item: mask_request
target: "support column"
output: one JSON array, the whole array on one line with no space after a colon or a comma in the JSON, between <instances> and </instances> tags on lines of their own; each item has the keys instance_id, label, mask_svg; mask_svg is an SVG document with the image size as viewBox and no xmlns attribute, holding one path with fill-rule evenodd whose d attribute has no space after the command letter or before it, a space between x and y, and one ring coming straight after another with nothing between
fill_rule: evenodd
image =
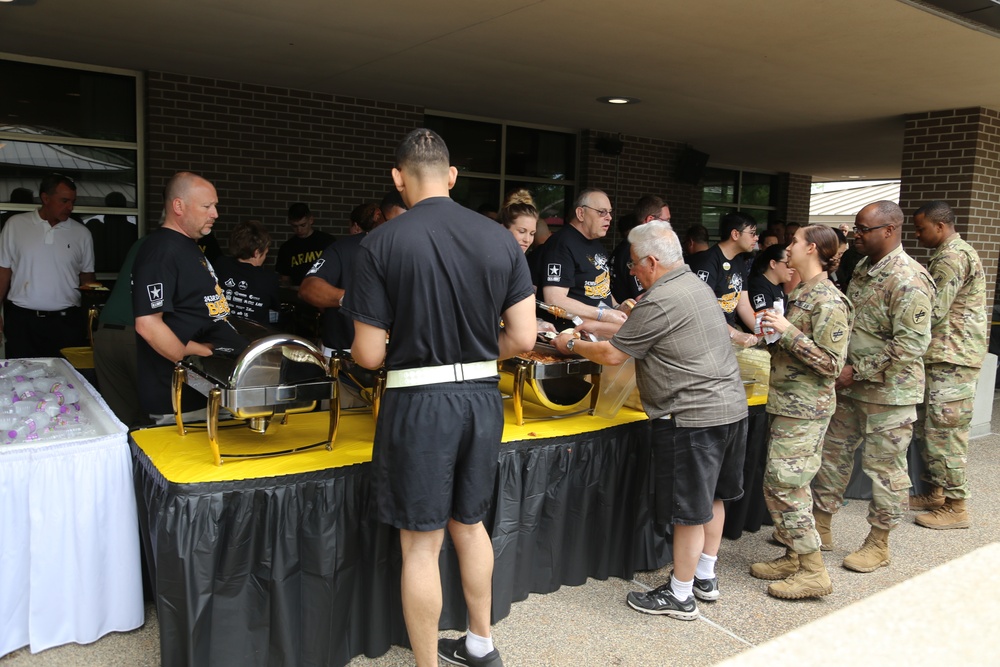
<instances>
[{"instance_id":1,"label":"support column","mask_svg":"<svg viewBox=\"0 0 1000 667\"><path fill-rule=\"evenodd\" d=\"M957 230L981 255L987 279L987 306L992 313L1000 252L1000 111L979 107L937 111L909 115L906 119L901 177L900 205L907 217L903 240L907 252L926 265L931 252L917 246L910 219L914 209L932 200L943 200L951 205L957 216Z\"/></svg>"}]
</instances>

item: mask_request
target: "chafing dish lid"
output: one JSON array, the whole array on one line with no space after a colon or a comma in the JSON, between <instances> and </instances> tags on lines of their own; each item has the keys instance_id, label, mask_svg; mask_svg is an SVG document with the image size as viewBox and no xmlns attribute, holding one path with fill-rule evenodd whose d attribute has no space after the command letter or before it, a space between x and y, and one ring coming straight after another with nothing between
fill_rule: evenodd
<instances>
[{"instance_id":1,"label":"chafing dish lid","mask_svg":"<svg viewBox=\"0 0 1000 667\"><path fill-rule=\"evenodd\" d=\"M192 356L185 359L186 364L216 384L231 389L254 387L280 386L319 381L328 379L327 363L322 353L311 341L289 334L272 334L254 341L236 359L219 356L202 357Z\"/></svg>"}]
</instances>

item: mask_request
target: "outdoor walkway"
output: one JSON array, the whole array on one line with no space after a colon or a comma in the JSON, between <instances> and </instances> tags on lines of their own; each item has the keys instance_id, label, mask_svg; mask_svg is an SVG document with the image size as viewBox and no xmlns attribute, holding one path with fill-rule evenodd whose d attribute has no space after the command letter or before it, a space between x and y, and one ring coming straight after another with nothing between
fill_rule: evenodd
<instances>
[{"instance_id":1,"label":"outdoor walkway","mask_svg":"<svg viewBox=\"0 0 1000 667\"><path fill-rule=\"evenodd\" d=\"M625 605L626 592L661 584L671 568L637 575L636 580L589 580L584 586L566 587L548 595L531 595L527 600L514 604L510 615L495 626L494 637L507 667L585 666L710 665L737 656L736 664L760 664L748 650L989 544L1000 541L1000 434L1000 397L994 400L992 434L971 442L968 471L973 494L970 504L973 526L968 530L934 531L913 525L912 516L891 535L892 565L868 574L851 573L840 566L841 559L860 545L869 528L865 520L867 501L852 500L834 519L835 551L823 553L834 584L834 594L821 599L790 602L772 599L764 593L767 582L755 580L747 572L752 561L777 557L782 551L767 542L770 526L735 541L724 540L718 568L722 598L715 603L700 603L702 618L691 623L639 614ZM136 631L109 635L89 646L69 645L33 655L23 648L0 660L0 667L100 666L150 666L159 665L159 641L155 610L148 606L146 626ZM414 665L410 651L396 647L377 659L357 657L349 667L409 667ZM879 644L920 656L920 647L896 631L893 617L883 616L886 629ZM997 601L964 620L973 623L997 618L1000 596L995 592L988 598ZM965 579L970 587L994 585L998 577L981 578L973 571ZM988 651L979 660L956 657L955 664L990 664L998 654ZM936 595L962 597L962 592L946 585L930 589ZM927 608L898 607L898 615L927 614ZM864 650L864 640L845 631L842 643L856 642ZM907 657L899 662L911 665L932 663ZM977 564L996 553L987 551L975 556ZM928 623L924 638L931 642L936 635ZM849 611L861 618L865 607L860 605ZM843 624L845 615L838 615L829 622ZM996 634L993 621L987 634ZM936 658L932 664L948 664ZM927 605L926 595L918 601Z\"/></svg>"}]
</instances>

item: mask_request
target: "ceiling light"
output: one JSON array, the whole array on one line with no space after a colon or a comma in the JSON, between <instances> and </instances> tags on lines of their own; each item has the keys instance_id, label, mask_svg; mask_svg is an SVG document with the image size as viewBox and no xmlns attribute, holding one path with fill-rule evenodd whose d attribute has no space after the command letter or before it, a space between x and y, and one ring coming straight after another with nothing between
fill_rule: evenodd
<instances>
[{"instance_id":1,"label":"ceiling light","mask_svg":"<svg viewBox=\"0 0 1000 667\"><path fill-rule=\"evenodd\" d=\"M619 105L623 105L639 103L641 99L623 96L611 96L609 97L601 97L597 98L597 101L602 103Z\"/></svg>"}]
</instances>

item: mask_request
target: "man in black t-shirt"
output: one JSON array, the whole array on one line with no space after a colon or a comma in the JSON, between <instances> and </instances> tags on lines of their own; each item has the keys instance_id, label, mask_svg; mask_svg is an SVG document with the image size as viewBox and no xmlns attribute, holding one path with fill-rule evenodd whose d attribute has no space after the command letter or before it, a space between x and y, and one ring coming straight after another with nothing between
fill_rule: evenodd
<instances>
[{"instance_id":1,"label":"man in black t-shirt","mask_svg":"<svg viewBox=\"0 0 1000 667\"><path fill-rule=\"evenodd\" d=\"M691 270L712 288L725 315L733 337L739 332L736 328L737 322L742 322L749 332L753 330L754 316L747 294L746 287L749 274L749 264L743 255L752 251L757 239L756 222L746 214L736 212L725 215L720 223L720 242L707 250L691 256L688 260Z\"/></svg>"},{"instance_id":2,"label":"man in black t-shirt","mask_svg":"<svg viewBox=\"0 0 1000 667\"><path fill-rule=\"evenodd\" d=\"M312 265L335 239L332 235L313 229L314 217L305 203L297 203L289 206L288 221L295 234L279 247L276 263L276 269L280 277L281 285L299 286Z\"/></svg>"},{"instance_id":3,"label":"man in black t-shirt","mask_svg":"<svg viewBox=\"0 0 1000 667\"><path fill-rule=\"evenodd\" d=\"M214 353L236 355L248 343L239 336L227 321L229 306L218 284L212 267L197 245L197 241L210 232L216 218L217 193L210 182L190 172L180 172L171 178L165 189L165 220L161 228L153 232L137 253L132 273L132 296L136 330L140 404L156 423L168 423L173 417L170 387L174 363L189 355L210 356ZM182 412L204 411L207 399L185 385L182 397Z\"/></svg>"},{"instance_id":4,"label":"man in black t-shirt","mask_svg":"<svg viewBox=\"0 0 1000 667\"><path fill-rule=\"evenodd\" d=\"M647 223L653 220L661 220L665 222L670 222L670 209L661 197L653 195L647 195L640 198L636 203L632 219L635 224L619 226L623 239L612 253L612 295L618 303L622 303L628 299L635 299L643 290L642 286L631 273L629 267L631 245L627 239L628 234L634 226Z\"/></svg>"},{"instance_id":5,"label":"man in black t-shirt","mask_svg":"<svg viewBox=\"0 0 1000 667\"><path fill-rule=\"evenodd\" d=\"M490 636L493 547L482 522L491 504L503 424L503 405L497 386L497 360L532 349L536 333L532 284L523 254L507 229L453 202L448 195L458 176L442 139L429 129L411 131L397 150L393 180L410 210L376 229L360 242L351 289L345 294L342 311L355 320L354 361L367 368L387 367L387 385L375 431L372 465L379 520L399 528L403 562L402 597L404 616L417 665L437 664L437 655L454 664L499 667L503 664ZM458 556L469 613L469 632L465 639L437 639L441 597L438 564L446 526Z\"/></svg>"},{"instance_id":6,"label":"man in black t-shirt","mask_svg":"<svg viewBox=\"0 0 1000 667\"><path fill-rule=\"evenodd\" d=\"M539 289L543 301L584 318L607 322L625 322L626 313L612 309L616 304L611 293L611 275L610 258L600 239L606 235L611 223L613 213L609 199L604 192L596 189L585 189L579 194L575 203L575 217L547 242L543 248ZM542 313L547 321L556 322L548 313Z\"/></svg>"},{"instance_id":7,"label":"man in black t-shirt","mask_svg":"<svg viewBox=\"0 0 1000 667\"><path fill-rule=\"evenodd\" d=\"M345 293L350 288L353 275L354 258L367 233L381 222L381 217L373 215L355 215L364 204L352 213L352 221L358 228L358 232L339 239L327 247L321 256L311 267L301 285L298 296L303 301L321 310L321 335L327 357L333 352L349 350L354 338L354 321L340 310Z\"/></svg>"}]
</instances>

